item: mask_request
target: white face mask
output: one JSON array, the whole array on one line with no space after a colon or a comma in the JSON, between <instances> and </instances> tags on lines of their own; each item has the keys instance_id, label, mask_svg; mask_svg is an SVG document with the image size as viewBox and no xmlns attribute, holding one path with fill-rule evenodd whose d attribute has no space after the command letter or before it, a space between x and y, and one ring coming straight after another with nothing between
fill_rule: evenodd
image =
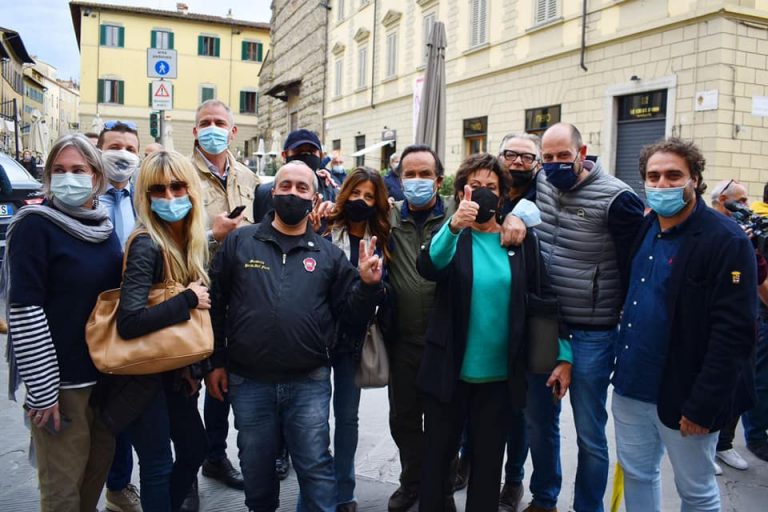
<instances>
[{"instance_id":1,"label":"white face mask","mask_svg":"<svg viewBox=\"0 0 768 512\"><path fill-rule=\"evenodd\" d=\"M140 158L135 154L123 149L119 150L104 150L102 153L102 163L106 177L112 182L121 183L128 181L133 177L140 164Z\"/></svg>"}]
</instances>

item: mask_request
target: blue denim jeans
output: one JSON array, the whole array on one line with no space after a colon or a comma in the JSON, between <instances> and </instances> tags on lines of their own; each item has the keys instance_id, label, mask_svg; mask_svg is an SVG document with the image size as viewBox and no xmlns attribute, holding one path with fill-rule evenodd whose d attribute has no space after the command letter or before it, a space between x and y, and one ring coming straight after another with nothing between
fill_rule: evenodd
<instances>
[{"instance_id":1,"label":"blue denim jeans","mask_svg":"<svg viewBox=\"0 0 768 512\"><path fill-rule=\"evenodd\" d=\"M173 375L163 375L164 385L158 394L139 418L130 425L127 430L138 456L140 472L141 504L144 512L166 512L179 509L194 480L207 452L207 441L204 427L197 408L197 394L191 398L186 391L186 386L176 390ZM175 454L175 461L171 449L171 440Z\"/></svg>"},{"instance_id":2,"label":"blue denim jeans","mask_svg":"<svg viewBox=\"0 0 768 512\"><path fill-rule=\"evenodd\" d=\"M606 488L609 466L608 448L605 430L607 419L606 400L610 377L614 367L617 329L597 331L570 330L573 354L572 382L570 388L570 399L573 410L578 449L578 459L575 483L575 494L573 507L576 512L603 512L603 498Z\"/></svg>"},{"instance_id":3,"label":"blue denim jeans","mask_svg":"<svg viewBox=\"0 0 768 512\"><path fill-rule=\"evenodd\" d=\"M333 379L333 405L335 421L334 440L334 463L337 486L337 503L341 504L355 501L354 493L355 487L355 455L358 442L358 413L361 391L355 384L355 376L357 365L353 352L335 352L332 357Z\"/></svg>"},{"instance_id":4,"label":"blue denim jeans","mask_svg":"<svg viewBox=\"0 0 768 512\"><path fill-rule=\"evenodd\" d=\"M280 383L264 382L246 378L233 373L229 373L229 397L234 412L240 463L245 485L245 504L249 510L256 512L274 512L279 507L279 481L274 470L281 431L297 473L303 510L311 512L336 512L336 485L333 460L329 450L330 438L328 421L331 393L330 368L322 367L311 372L308 376Z\"/></svg>"},{"instance_id":5,"label":"blue denim jeans","mask_svg":"<svg viewBox=\"0 0 768 512\"><path fill-rule=\"evenodd\" d=\"M209 448L207 459L211 461L220 461L226 457L227 439L229 428L229 419L230 405L228 395L224 394L224 401L217 400L211 396L206 391L204 399L204 419Z\"/></svg>"},{"instance_id":6,"label":"blue denim jeans","mask_svg":"<svg viewBox=\"0 0 768 512\"><path fill-rule=\"evenodd\" d=\"M668 428L660 421L657 411L657 405L624 397L614 392L612 398L612 403L618 459L624 471L624 498L627 512L661 512L661 461L666 448L673 469L676 488L682 501L681 512L718 512L720 508L720 495L713 464L718 436L717 432L705 435L683 437L679 431Z\"/></svg>"},{"instance_id":7,"label":"blue denim jeans","mask_svg":"<svg viewBox=\"0 0 768 512\"><path fill-rule=\"evenodd\" d=\"M115 436L115 452L106 483L107 489L111 491L120 491L126 488L131 481L131 476L133 469L133 450L128 433L124 431Z\"/></svg>"},{"instance_id":8,"label":"blue denim jeans","mask_svg":"<svg viewBox=\"0 0 768 512\"><path fill-rule=\"evenodd\" d=\"M742 415L742 423L744 428L746 441L748 444L768 441L768 435L766 431L768 430L768 321L761 319L759 326L759 333L756 353L755 384L757 396L757 403L751 410Z\"/></svg>"},{"instance_id":9,"label":"blue denim jeans","mask_svg":"<svg viewBox=\"0 0 768 512\"><path fill-rule=\"evenodd\" d=\"M561 410L561 402L553 403L551 388L545 387L549 374L529 374L525 411L512 411L510 430L508 431L507 460L505 467L506 483L522 483L524 474L524 464L530 447L533 469L530 481L530 490L533 497L532 504L547 509L556 508L562 482L562 475L560 457L560 439L559 418Z\"/></svg>"}]
</instances>

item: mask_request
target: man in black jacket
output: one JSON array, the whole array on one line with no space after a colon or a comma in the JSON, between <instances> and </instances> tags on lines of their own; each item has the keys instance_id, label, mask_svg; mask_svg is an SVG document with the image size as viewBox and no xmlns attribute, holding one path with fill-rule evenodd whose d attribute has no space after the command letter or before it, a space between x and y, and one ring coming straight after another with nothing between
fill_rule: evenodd
<instances>
[{"instance_id":1,"label":"man in black jacket","mask_svg":"<svg viewBox=\"0 0 768 512\"><path fill-rule=\"evenodd\" d=\"M669 455L684 510L720 511L720 499L713 464L719 429L754 404L754 387L751 355L756 339L756 267L753 247L738 225L708 207L702 199L704 157L692 142L671 138L643 148L640 157L640 170L645 183L647 201L653 212L647 216L631 252L628 271L629 280L618 339L612 408L615 424L617 454L625 476L625 500L627 511L661 510L661 490L660 463L665 450Z\"/></svg>"},{"instance_id":2,"label":"man in black jacket","mask_svg":"<svg viewBox=\"0 0 768 512\"><path fill-rule=\"evenodd\" d=\"M308 217L317 198L317 177L306 164L294 161L283 166L276 175L272 195L274 210L260 224L241 228L230 234L217 254L211 269L213 305L212 314L216 348L212 360L214 369L206 379L209 391L216 399L228 392L235 416L241 467L245 482L246 505L250 511L273 512L279 507L279 483L273 467L282 433L299 477L302 500L309 510L336 512L336 493L333 460L329 452L330 350L337 322L345 322L364 330L383 291L381 259L374 254L375 238L368 244L361 243L358 271L351 265L342 251L308 228Z\"/></svg>"}]
</instances>

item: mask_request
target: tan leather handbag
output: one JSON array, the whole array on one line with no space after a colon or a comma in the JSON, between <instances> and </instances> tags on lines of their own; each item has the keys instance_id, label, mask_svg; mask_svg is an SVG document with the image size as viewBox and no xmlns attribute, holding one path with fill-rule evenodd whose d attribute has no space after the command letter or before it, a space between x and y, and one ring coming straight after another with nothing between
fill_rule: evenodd
<instances>
[{"instance_id":1,"label":"tan leather handbag","mask_svg":"<svg viewBox=\"0 0 768 512\"><path fill-rule=\"evenodd\" d=\"M121 338L117 330L117 313L120 297L120 288L101 292L86 326L86 340L91 357L97 369L103 373L122 375L143 375L160 373L184 367L208 357L213 352L213 336L210 314L207 310L191 309L189 321L178 323L130 340ZM147 302L148 307L161 303L184 291L185 287L171 279L169 262L166 253L162 250L165 282L152 285ZM123 272L125 271L126 261L130 244L139 233L134 233L127 242L123 262Z\"/></svg>"}]
</instances>

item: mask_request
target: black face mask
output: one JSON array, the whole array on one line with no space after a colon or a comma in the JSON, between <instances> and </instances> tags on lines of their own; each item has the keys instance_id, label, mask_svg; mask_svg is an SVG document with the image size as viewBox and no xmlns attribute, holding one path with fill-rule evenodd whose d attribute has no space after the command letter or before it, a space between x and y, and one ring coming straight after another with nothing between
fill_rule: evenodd
<instances>
[{"instance_id":1,"label":"black face mask","mask_svg":"<svg viewBox=\"0 0 768 512\"><path fill-rule=\"evenodd\" d=\"M533 180L534 175L533 171L510 171L512 183L513 188L521 188L526 186Z\"/></svg>"},{"instance_id":2,"label":"black face mask","mask_svg":"<svg viewBox=\"0 0 768 512\"><path fill-rule=\"evenodd\" d=\"M362 199L357 200L347 201L344 205L344 212L346 219L352 222L360 222L370 219L375 213L375 206L370 206Z\"/></svg>"},{"instance_id":3,"label":"black face mask","mask_svg":"<svg viewBox=\"0 0 768 512\"><path fill-rule=\"evenodd\" d=\"M287 157L288 162L297 160L302 162L306 164L311 169L316 172L321 166L322 161L320 157L312 153L302 153Z\"/></svg>"},{"instance_id":4,"label":"black face mask","mask_svg":"<svg viewBox=\"0 0 768 512\"><path fill-rule=\"evenodd\" d=\"M273 197L273 205L277 216L286 224L290 226L294 226L306 219L312 209L312 201L309 199L305 199L293 194L275 194Z\"/></svg>"},{"instance_id":5,"label":"black face mask","mask_svg":"<svg viewBox=\"0 0 768 512\"><path fill-rule=\"evenodd\" d=\"M472 195L471 199L479 205L479 209L476 219L477 223L482 224L488 221L496 215L498 206L499 199L497 195L487 188L483 187L472 191Z\"/></svg>"}]
</instances>

